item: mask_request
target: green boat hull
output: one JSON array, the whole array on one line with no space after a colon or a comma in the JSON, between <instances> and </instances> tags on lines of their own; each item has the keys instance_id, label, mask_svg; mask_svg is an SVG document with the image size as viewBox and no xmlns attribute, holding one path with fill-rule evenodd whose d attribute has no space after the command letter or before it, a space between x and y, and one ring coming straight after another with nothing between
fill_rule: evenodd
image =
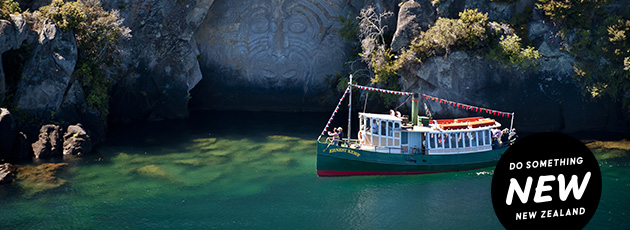
<instances>
[{"instance_id":1,"label":"green boat hull","mask_svg":"<svg viewBox=\"0 0 630 230\"><path fill-rule=\"evenodd\" d=\"M468 170L495 166L498 161L505 151L507 146L487 151L461 154L439 155L422 155L394 154L363 150L332 145L318 141L317 146L317 176L343 176L366 175L393 175L433 173Z\"/></svg>"}]
</instances>

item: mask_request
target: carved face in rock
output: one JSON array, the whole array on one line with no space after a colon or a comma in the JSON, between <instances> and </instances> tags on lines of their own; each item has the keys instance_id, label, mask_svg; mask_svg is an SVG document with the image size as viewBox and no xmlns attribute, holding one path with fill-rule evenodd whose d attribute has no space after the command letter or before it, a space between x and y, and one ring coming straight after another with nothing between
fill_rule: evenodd
<instances>
[{"instance_id":1,"label":"carved face in rock","mask_svg":"<svg viewBox=\"0 0 630 230\"><path fill-rule=\"evenodd\" d=\"M306 91L323 86L325 77L341 69L345 59L343 39L337 33L339 26L338 15L342 14L342 5L341 1L311 0L292 1L288 0L269 0L265 1L245 0L243 1L216 1L206 19L206 23L195 36L206 65L216 73L229 73L231 80L243 81L265 88L302 88Z\"/></svg>"}]
</instances>

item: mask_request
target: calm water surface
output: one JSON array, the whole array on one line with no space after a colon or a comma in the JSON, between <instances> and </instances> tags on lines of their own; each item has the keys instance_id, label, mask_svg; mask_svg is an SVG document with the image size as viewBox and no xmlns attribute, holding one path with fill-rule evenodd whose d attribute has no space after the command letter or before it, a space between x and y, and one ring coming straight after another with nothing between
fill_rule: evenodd
<instances>
[{"instance_id":1,"label":"calm water surface","mask_svg":"<svg viewBox=\"0 0 630 230\"><path fill-rule=\"evenodd\" d=\"M490 190L493 168L462 172L406 176L378 176L327 178L318 178L315 173L315 139L330 114L236 113L195 113L190 120L129 125L111 128L108 142L96 149L96 153L76 159L66 159L70 166L56 174L68 182L58 188L42 191L30 187L24 182L0 187L0 229L502 229L492 209ZM597 151L600 160L603 179L603 192L598 210L587 229L630 229L628 218L630 189L630 156L628 151Z\"/></svg>"}]
</instances>

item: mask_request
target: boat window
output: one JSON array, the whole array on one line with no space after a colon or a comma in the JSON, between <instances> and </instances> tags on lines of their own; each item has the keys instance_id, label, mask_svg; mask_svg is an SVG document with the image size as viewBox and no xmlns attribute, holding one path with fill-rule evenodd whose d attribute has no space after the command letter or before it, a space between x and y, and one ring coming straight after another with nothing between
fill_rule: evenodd
<instances>
[{"instance_id":1,"label":"boat window","mask_svg":"<svg viewBox=\"0 0 630 230\"><path fill-rule=\"evenodd\" d=\"M376 119L372 118L371 121L372 119L371 126L371 133L376 134L378 134L379 127L378 125L378 121Z\"/></svg>"},{"instance_id":2,"label":"boat window","mask_svg":"<svg viewBox=\"0 0 630 230\"><path fill-rule=\"evenodd\" d=\"M483 131L478 131L476 132L477 138L477 143L479 146L483 146L484 145L483 140Z\"/></svg>"},{"instance_id":3,"label":"boat window","mask_svg":"<svg viewBox=\"0 0 630 230\"><path fill-rule=\"evenodd\" d=\"M370 128L371 121L370 123L371 119L369 118L365 118L365 128L366 132L372 133L371 132L371 126Z\"/></svg>"},{"instance_id":4,"label":"boat window","mask_svg":"<svg viewBox=\"0 0 630 230\"><path fill-rule=\"evenodd\" d=\"M457 147L459 148L463 148L464 146L464 141L463 134L465 133L457 133L456 138L457 136Z\"/></svg>"},{"instance_id":5,"label":"boat window","mask_svg":"<svg viewBox=\"0 0 630 230\"><path fill-rule=\"evenodd\" d=\"M477 133L476 131L472 131L474 132L468 133L468 134L471 141L471 146L474 147L478 146L478 142Z\"/></svg>"},{"instance_id":6,"label":"boat window","mask_svg":"<svg viewBox=\"0 0 630 230\"><path fill-rule=\"evenodd\" d=\"M394 124L394 128L397 129L401 128L400 127L400 123L399 122L395 122Z\"/></svg>"},{"instance_id":7,"label":"boat window","mask_svg":"<svg viewBox=\"0 0 630 230\"><path fill-rule=\"evenodd\" d=\"M458 143L458 139L456 134L449 135L450 137L451 144L451 148L458 148L457 141Z\"/></svg>"},{"instance_id":8,"label":"boat window","mask_svg":"<svg viewBox=\"0 0 630 230\"><path fill-rule=\"evenodd\" d=\"M463 141L463 145L464 143L463 147L470 147L470 132L464 132L466 133L462 133L463 139L462 137Z\"/></svg>"},{"instance_id":9,"label":"boat window","mask_svg":"<svg viewBox=\"0 0 630 230\"><path fill-rule=\"evenodd\" d=\"M443 134L443 140L442 138L443 142L444 148L450 148L451 144L450 146L451 140L451 135L447 134Z\"/></svg>"},{"instance_id":10,"label":"boat window","mask_svg":"<svg viewBox=\"0 0 630 230\"><path fill-rule=\"evenodd\" d=\"M435 149L436 147L436 145L435 134L426 134L427 138L427 142L428 142L431 149Z\"/></svg>"},{"instance_id":11,"label":"boat window","mask_svg":"<svg viewBox=\"0 0 630 230\"><path fill-rule=\"evenodd\" d=\"M387 134L386 131L386 123L385 121L381 121L380 127L381 127L380 135L381 133L381 135L385 135Z\"/></svg>"},{"instance_id":12,"label":"boat window","mask_svg":"<svg viewBox=\"0 0 630 230\"><path fill-rule=\"evenodd\" d=\"M387 126L388 133L387 131L387 136L393 136L393 124L390 120L390 122L388 122L388 128Z\"/></svg>"},{"instance_id":13,"label":"boat window","mask_svg":"<svg viewBox=\"0 0 630 230\"><path fill-rule=\"evenodd\" d=\"M408 144L408 132L401 132L401 144L404 145Z\"/></svg>"}]
</instances>

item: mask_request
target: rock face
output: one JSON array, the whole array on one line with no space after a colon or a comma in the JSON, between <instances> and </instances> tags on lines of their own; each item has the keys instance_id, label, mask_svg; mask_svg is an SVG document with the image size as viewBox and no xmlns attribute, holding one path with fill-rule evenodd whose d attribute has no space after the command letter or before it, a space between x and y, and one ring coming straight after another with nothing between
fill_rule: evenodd
<instances>
[{"instance_id":1,"label":"rock face","mask_svg":"<svg viewBox=\"0 0 630 230\"><path fill-rule=\"evenodd\" d=\"M4 108L0 108L0 160L10 158L9 153L11 153L17 134L17 127L14 118L8 110Z\"/></svg>"},{"instance_id":2,"label":"rock face","mask_svg":"<svg viewBox=\"0 0 630 230\"><path fill-rule=\"evenodd\" d=\"M399 9L396 31L392 40L391 49L397 51L409 44L410 44L414 37L418 35L420 31L425 31L436 21L436 10L431 5L429 1L418 1L412 0L404 3Z\"/></svg>"},{"instance_id":3,"label":"rock face","mask_svg":"<svg viewBox=\"0 0 630 230\"><path fill-rule=\"evenodd\" d=\"M308 111L329 109L330 105L326 77L341 69L348 55L346 44L337 31L341 28L338 15L347 15L352 9L345 1L337 0L328 1L316 0L297 1L285 0L275 1L267 0L263 1L243 0L236 1L218 0L211 6L208 16L193 38L199 49L200 65L204 78L192 92L191 108L220 109L291 111Z\"/></svg>"},{"instance_id":4,"label":"rock face","mask_svg":"<svg viewBox=\"0 0 630 230\"><path fill-rule=\"evenodd\" d=\"M446 60L442 57L434 57L426 60L413 77L407 77L406 89L446 99L477 106L509 112L516 112L514 123L516 128L523 132L541 132L550 131L573 132L584 130L605 130L620 131L627 130L629 126L618 117L621 113L620 107L609 101L588 101L583 98L571 76L566 74L569 70L563 68L571 68L570 62L565 64L561 59L567 57L544 58L538 70L523 71L507 67L503 67L496 61L475 56L461 51L450 54ZM510 126L510 118L466 111L432 101L425 101L435 117L468 116L483 116L495 118L505 126Z\"/></svg>"},{"instance_id":5,"label":"rock face","mask_svg":"<svg viewBox=\"0 0 630 230\"><path fill-rule=\"evenodd\" d=\"M77 59L77 48L76 41L72 33L66 32L61 32L55 24L49 21L43 25L42 29L39 34L38 44L31 59L25 63L23 73L24 78L19 83L15 98L16 107L21 110L39 117L50 117L51 113L57 112L61 106L65 93L71 82L70 81Z\"/></svg>"},{"instance_id":6,"label":"rock face","mask_svg":"<svg viewBox=\"0 0 630 230\"><path fill-rule=\"evenodd\" d=\"M68 127L63 137L63 155L81 155L90 152L92 148L92 145L90 137L87 133L83 128L81 124L73 125Z\"/></svg>"},{"instance_id":7,"label":"rock face","mask_svg":"<svg viewBox=\"0 0 630 230\"><path fill-rule=\"evenodd\" d=\"M5 164L0 164L0 184L5 184L12 183L15 178L16 167L9 163L3 163Z\"/></svg>"},{"instance_id":8,"label":"rock face","mask_svg":"<svg viewBox=\"0 0 630 230\"><path fill-rule=\"evenodd\" d=\"M18 49L26 39L27 37L28 26L27 26L25 17L21 15L10 15L11 21L4 20L0 20L0 102L4 101L6 90L6 84L5 75L2 64L2 53L9 50Z\"/></svg>"},{"instance_id":9,"label":"rock face","mask_svg":"<svg viewBox=\"0 0 630 230\"><path fill-rule=\"evenodd\" d=\"M40 130L39 138L36 142L32 144L33 151L36 158L44 158L57 156L61 156L62 152L62 147L61 130L59 126L50 124L48 125L44 125Z\"/></svg>"},{"instance_id":10,"label":"rock face","mask_svg":"<svg viewBox=\"0 0 630 230\"><path fill-rule=\"evenodd\" d=\"M113 87L110 111L110 115L114 121L131 121L151 119L167 119L182 118L188 116L188 108L189 92L201 80L202 76L198 60L198 52L192 39L193 35L205 18L209 8L213 4L214 0L176 1L163 1L141 0L130 3L121 11L121 17L125 19L124 24L132 30L132 39L121 42L121 47L127 54L122 60L129 68L123 71L123 75ZM102 1L106 8L118 8L122 1Z\"/></svg>"}]
</instances>

